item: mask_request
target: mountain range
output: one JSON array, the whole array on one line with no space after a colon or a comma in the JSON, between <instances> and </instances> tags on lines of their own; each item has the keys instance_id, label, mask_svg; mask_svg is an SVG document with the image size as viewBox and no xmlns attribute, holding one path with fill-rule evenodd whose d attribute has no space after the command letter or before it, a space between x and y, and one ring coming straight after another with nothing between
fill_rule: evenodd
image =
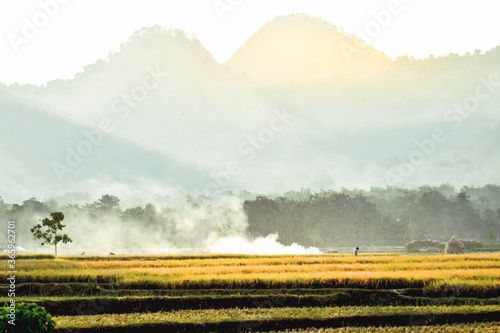
<instances>
[{"instance_id":1,"label":"mountain range","mask_svg":"<svg viewBox=\"0 0 500 333\"><path fill-rule=\"evenodd\" d=\"M226 63L218 63L196 38L181 31L154 26L139 30L115 52L87 66L72 79L57 79L42 86L10 84L0 86L0 149L3 157L0 166L0 196L11 202L33 195L44 198L76 192L105 193L112 190L120 192L143 191L159 192L173 188L196 194L209 194L215 191L246 190L257 192L283 191L305 187L330 189L381 186L415 186L448 183L458 186L498 183L500 158L500 46L492 50L417 59L406 55L393 59L329 23L306 15L288 15L275 18L250 37Z\"/></svg>"}]
</instances>

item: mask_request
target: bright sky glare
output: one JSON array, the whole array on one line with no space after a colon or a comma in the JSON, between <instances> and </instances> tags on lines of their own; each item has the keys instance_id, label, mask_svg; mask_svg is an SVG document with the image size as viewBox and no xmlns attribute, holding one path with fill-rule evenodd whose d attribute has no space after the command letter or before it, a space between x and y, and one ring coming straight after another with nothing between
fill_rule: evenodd
<instances>
[{"instance_id":1,"label":"bright sky glare","mask_svg":"<svg viewBox=\"0 0 500 333\"><path fill-rule=\"evenodd\" d=\"M133 32L143 27L157 24L169 28L178 28L196 35L219 62L224 62L241 46L243 42L263 25L278 15L304 13L320 17L350 33L371 32L370 44L392 57L406 53L422 58L432 54L437 56L449 53L463 54L478 49L485 51L500 45L500 21L498 17L498 2L489 0L326 0L106 0L0 0L0 82L11 83L15 82L41 84L60 77L71 78L85 66L107 56L110 51L118 50L121 43L126 42ZM391 8L397 8L389 18L381 13ZM381 28L377 31L376 24Z\"/></svg>"}]
</instances>

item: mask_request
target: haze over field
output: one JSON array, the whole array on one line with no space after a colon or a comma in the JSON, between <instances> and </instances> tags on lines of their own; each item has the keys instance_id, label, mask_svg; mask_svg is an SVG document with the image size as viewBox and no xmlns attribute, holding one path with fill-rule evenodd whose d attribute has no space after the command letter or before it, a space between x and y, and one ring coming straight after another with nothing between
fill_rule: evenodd
<instances>
[{"instance_id":1,"label":"haze over field","mask_svg":"<svg viewBox=\"0 0 500 333\"><path fill-rule=\"evenodd\" d=\"M2 156L0 167L0 193L5 202L14 203L30 197L55 198L63 204L90 202L105 193L114 194L133 205L150 203L154 195L210 195L227 192L282 193L292 189L347 189L395 186L412 188L424 185L480 186L498 182L500 158L500 45L490 50L477 50L465 55L452 54L422 59L404 56L393 59L358 38L321 19L302 14L277 17L260 28L224 63L219 63L197 38L180 30L170 30L157 25L139 29L113 53L87 66L72 79L57 79L41 85L0 84L0 149ZM241 237L247 225L246 216L237 216L240 232L215 238L207 231L202 238L212 241L206 247L216 252L228 247L225 242L247 246ZM261 247L276 240L269 236L259 239ZM242 214L242 200L239 205L234 214Z\"/></svg>"}]
</instances>

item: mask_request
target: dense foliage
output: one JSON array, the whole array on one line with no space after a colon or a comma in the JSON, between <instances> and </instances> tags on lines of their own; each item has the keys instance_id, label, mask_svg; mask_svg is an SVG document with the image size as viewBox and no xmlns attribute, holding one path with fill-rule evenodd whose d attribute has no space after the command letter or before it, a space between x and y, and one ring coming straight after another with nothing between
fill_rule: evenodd
<instances>
[{"instance_id":1,"label":"dense foliage","mask_svg":"<svg viewBox=\"0 0 500 333\"><path fill-rule=\"evenodd\" d=\"M464 187L458 192L448 184L437 187L424 187L414 190L408 190L397 188L373 188L369 191L352 191L344 190L340 192L324 191L315 193L308 190L289 192L284 195L271 198L260 196L253 200L245 201L244 208L249 220L249 231L255 235L264 235L275 232L279 234L279 240L287 245L294 242L308 246L312 245L321 247L365 245L401 245L419 239L432 239L445 243L453 234L462 239L475 239L485 242L497 241L500 234L500 186L488 185L481 188Z\"/></svg>"},{"instance_id":2,"label":"dense foliage","mask_svg":"<svg viewBox=\"0 0 500 333\"><path fill-rule=\"evenodd\" d=\"M0 307L0 331L5 332L41 333L49 333L54 332L55 324L50 314L48 314L44 307L40 307L33 303L21 303L15 305L15 316L13 319L7 315L11 314L10 308L6 307Z\"/></svg>"}]
</instances>

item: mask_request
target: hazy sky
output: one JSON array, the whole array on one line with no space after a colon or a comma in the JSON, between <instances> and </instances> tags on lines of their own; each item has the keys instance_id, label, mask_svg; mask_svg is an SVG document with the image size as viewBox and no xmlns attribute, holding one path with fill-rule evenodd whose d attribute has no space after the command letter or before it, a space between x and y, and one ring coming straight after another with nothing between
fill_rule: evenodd
<instances>
[{"instance_id":1,"label":"hazy sky","mask_svg":"<svg viewBox=\"0 0 500 333\"><path fill-rule=\"evenodd\" d=\"M178 28L197 35L205 47L212 52L218 61L224 62L258 29L277 15L295 13L305 13L322 18L350 33L371 32L370 43L392 57L406 53L420 57L450 53L472 52L476 49L488 50L500 44L500 23L496 1L488 0L465 1L460 0L284 0L63 0L0 0L0 82L14 82L42 84L58 77L71 78L85 66L115 50L135 31L142 27L157 24L170 28ZM391 18L384 16L381 11L392 10Z\"/></svg>"}]
</instances>

